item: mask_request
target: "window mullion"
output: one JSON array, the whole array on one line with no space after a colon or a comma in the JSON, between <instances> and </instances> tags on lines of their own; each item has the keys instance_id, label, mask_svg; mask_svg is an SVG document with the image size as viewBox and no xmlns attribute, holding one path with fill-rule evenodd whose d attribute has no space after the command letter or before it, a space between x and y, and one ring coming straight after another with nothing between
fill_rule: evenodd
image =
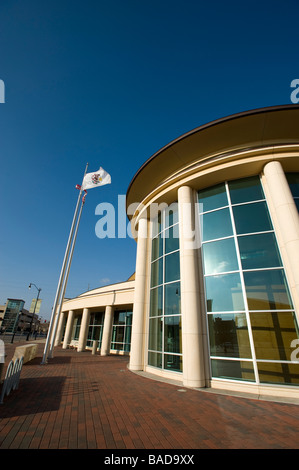
<instances>
[{"instance_id":1,"label":"window mullion","mask_svg":"<svg viewBox=\"0 0 299 470\"><path fill-rule=\"evenodd\" d=\"M257 365L256 361L256 357L252 332L248 305L245 284L243 273L240 253L238 244L236 228L235 223L232 206L228 184L228 182L225 183L231 219L234 239L237 258L239 269L243 298L245 308L245 312L247 323L248 331L252 357L256 383L259 384L259 377Z\"/></svg>"}]
</instances>

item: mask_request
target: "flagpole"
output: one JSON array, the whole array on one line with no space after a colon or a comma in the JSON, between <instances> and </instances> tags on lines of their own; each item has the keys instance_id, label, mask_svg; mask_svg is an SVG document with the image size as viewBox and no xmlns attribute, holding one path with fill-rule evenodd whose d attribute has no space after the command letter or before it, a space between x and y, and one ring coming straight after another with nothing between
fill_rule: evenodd
<instances>
[{"instance_id":1,"label":"flagpole","mask_svg":"<svg viewBox=\"0 0 299 470\"><path fill-rule=\"evenodd\" d=\"M62 284L62 280L64 276L66 267L66 263L69 256L71 240L72 241L75 224L77 217L78 211L81 195L83 191L81 186L76 206L73 218L71 229L70 231L66 249L62 266L59 279L56 293L50 321L45 347L41 364L47 364L47 358L48 352L54 320L57 308L59 298L61 291ZM87 163L83 177L82 184L88 168L88 163Z\"/></svg>"},{"instance_id":2,"label":"flagpole","mask_svg":"<svg viewBox=\"0 0 299 470\"><path fill-rule=\"evenodd\" d=\"M55 321L53 333L51 336L51 340L50 347L48 355L48 358L53 358L53 352L55 341L56 335L59 319L61 313L63 301L64 301L64 297L68 280L68 278L72 261L73 254L77 236L78 229L80 222L83 207L85 199L84 200L85 196L83 196L81 205L78 217L75 231L70 252L70 257L69 255L68 263L64 280L62 288L62 292L59 304L59 306Z\"/></svg>"}]
</instances>

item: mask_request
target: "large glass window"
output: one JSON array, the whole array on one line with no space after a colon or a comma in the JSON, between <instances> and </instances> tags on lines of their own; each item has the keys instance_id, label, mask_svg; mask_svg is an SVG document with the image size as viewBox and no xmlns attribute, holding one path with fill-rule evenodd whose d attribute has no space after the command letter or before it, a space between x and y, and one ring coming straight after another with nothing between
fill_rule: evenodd
<instances>
[{"instance_id":1,"label":"large glass window","mask_svg":"<svg viewBox=\"0 0 299 470\"><path fill-rule=\"evenodd\" d=\"M212 377L262 383L299 384L299 364L291 363L292 341L299 339L297 323L289 290L277 243L270 216L259 177L252 177L229 182L199 192L200 219L202 239L202 252L210 348ZM289 176L289 182L294 198L299 198L299 174Z\"/></svg>"},{"instance_id":2,"label":"large glass window","mask_svg":"<svg viewBox=\"0 0 299 470\"><path fill-rule=\"evenodd\" d=\"M129 352L130 350L131 341L132 319L132 310L123 310L117 311L117 309L114 313L113 323L112 330L112 334L111 349L114 350Z\"/></svg>"},{"instance_id":3,"label":"large glass window","mask_svg":"<svg viewBox=\"0 0 299 470\"><path fill-rule=\"evenodd\" d=\"M98 341L98 349L100 349L101 348L103 324L104 312L92 312L90 316L90 320L87 339L87 345L88 347L92 347L94 341Z\"/></svg>"},{"instance_id":4,"label":"large glass window","mask_svg":"<svg viewBox=\"0 0 299 470\"><path fill-rule=\"evenodd\" d=\"M151 287L150 295L148 359L149 365L163 369L182 372L182 357L180 283L179 237L178 216L178 212L177 203L171 205L169 209L164 209L153 222L152 238Z\"/></svg>"}]
</instances>

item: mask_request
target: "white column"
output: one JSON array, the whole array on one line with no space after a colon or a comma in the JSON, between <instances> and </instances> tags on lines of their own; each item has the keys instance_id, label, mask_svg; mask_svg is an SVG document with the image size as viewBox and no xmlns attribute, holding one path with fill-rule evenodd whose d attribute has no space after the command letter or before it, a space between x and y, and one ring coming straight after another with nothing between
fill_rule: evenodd
<instances>
[{"instance_id":1,"label":"white column","mask_svg":"<svg viewBox=\"0 0 299 470\"><path fill-rule=\"evenodd\" d=\"M198 254L199 243L198 238L194 233L199 233L199 227L196 227L195 218L195 207L192 187L182 186L178 191L179 223L180 249L181 294L182 332L183 364L183 382L186 386L195 387L205 387L206 383L205 371L204 344L206 337L204 337L204 330L202 326L205 313L201 307Z\"/></svg>"},{"instance_id":2,"label":"white column","mask_svg":"<svg viewBox=\"0 0 299 470\"><path fill-rule=\"evenodd\" d=\"M68 313L66 328L64 338L62 349L67 349L67 348L71 341L71 337L74 319L74 311L72 310L71 309Z\"/></svg>"},{"instance_id":3,"label":"white column","mask_svg":"<svg viewBox=\"0 0 299 470\"><path fill-rule=\"evenodd\" d=\"M135 283L134 299L132 323L132 331L131 342L130 361L129 366L130 370L144 370L144 341L145 335L144 328L146 297L146 288L148 276L146 266L147 268L148 244L148 222L146 218L140 218L138 225L138 234L136 260Z\"/></svg>"},{"instance_id":4,"label":"white column","mask_svg":"<svg viewBox=\"0 0 299 470\"><path fill-rule=\"evenodd\" d=\"M109 354L111 346L111 336L113 320L113 316L114 310L112 306L106 306L105 313L103 329L102 341L101 348L101 356L105 356Z\"/></svg>"},{"instance_id":5,"label":"white column","mask_svg":"<svg viewBox=\"0 0 299 470\"><path fill-rule=\"evenodd\" d=\"M88 308L84 308L82 318L79 337L78 344L77 352L81 352L85 350L86 346L87 337L89 324L90 320L90 311Z\"/></svg>"},{"instance_id":6,"label":"white column","mask_svg":"<svg viewBox=\"0 0 299 470\"><path fill-rule=\"evenodd\" d=\"M276 161L271 161L265 165L264 170L263 182L269 209L277 238L279 243L280 249L294 304L298 321L299 321L299 217L298 212L287 180L284 171L280 162Z\"/></svg>"},{"instance_id":7,"label":"white column","mask_svg":"<svg viewBox=\"0 0 299 470\"><path fill-rule=\"evenodd\" d=\"M55 340L54 345L54 346L58 346L61 342L63 332L63 328L65 319L66 312L61 312L60 315L57 331Z\"/></svg>"}]
</instances>

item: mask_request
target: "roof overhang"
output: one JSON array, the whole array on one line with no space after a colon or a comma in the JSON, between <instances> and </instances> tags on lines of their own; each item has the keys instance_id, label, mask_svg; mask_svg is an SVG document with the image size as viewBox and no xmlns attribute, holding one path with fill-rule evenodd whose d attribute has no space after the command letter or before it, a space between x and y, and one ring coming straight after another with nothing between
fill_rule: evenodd
<instances>
[{"instance_id":1,"label":"roof overhang","mask_svg":"<svg viewBox=\"0 0 299 470\"><path fill-rule=\"evenodd\" d=\"M128 188L126 198L126 208L137 202L141 203L146 197L150 193L172 175L210 155L247 150L263 147L269 147L284 144L282 145L299 144L299 105L293 104L257 109L236 114L210 122L195 129L179 137L162 148L146 161L137 172L133 178Z\"/></svg>"}]
</instances>

